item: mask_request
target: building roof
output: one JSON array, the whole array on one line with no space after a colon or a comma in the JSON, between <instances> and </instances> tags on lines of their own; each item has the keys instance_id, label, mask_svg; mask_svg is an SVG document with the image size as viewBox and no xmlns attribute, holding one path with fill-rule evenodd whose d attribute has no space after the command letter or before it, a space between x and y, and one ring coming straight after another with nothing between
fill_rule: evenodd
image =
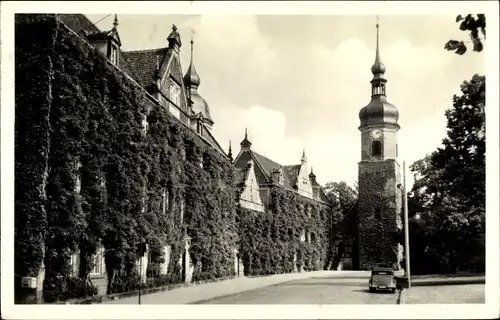
<instances>
[{"instance_id":1,"label":"building roof","mask_svg":"<svg viewBox=\"0 0 500 320\"><path fill-rule=\"evenodd\" d=\"M120 70L128 75L147 91L150 92L151 88L155 83L155 78L158 68L177 68L180 66L171 62L173 55L173 51L166 47L154 49L126 51L120 50L118 66ZM88 36L94 37L103 36L114 35L116 32L117 20L115 15L115 20L114 29L110 31L102 31L96 26L83 14L56 14L57 19L78 35L83 40L90 43ZM201 137L224 155L227 155L208 128L199 133ZM176 31L176 26L174 32L169 35L169 40L176 42L180 47L180 37ZM182 73L175 79L182 83ZM176 75L179 71L174 72Z\"/></svg>"},{"instance_id":2,"label":"building roof","mask_svg":"<svg viewBox=\"0 0 500 320\"><path fill-rule=\"evenodd\" d=\"M81 14L56 14L57 19L78 35L85 41L89 42L87 35L90 34L98 34L103 32L93 24L85 15ZM120 49L119 61L118 66L122 71L137 81L135 76L133 72L131 71L130 64L127 58L123 55L123 51Z\"/></svg>"},{"instance_id":3,"label":"building roof","mask_svg":"<svg viewBox=\"0 0 500 320\"><path fill-rule=\"evenodd\" d=\"M257 181L260 185L272 183L272 172L276 169L282 168L283 172L283 187L296 191L295 187L300 170L302 164L286 165L282 165L253 150L242 150L242 151L234 163L235 168L241 170L245 170L250 159L254 160L254 167L257 168L256 172Z\"/></svg>"},{"instance_id":4,"label":"building roof","mask_svg":"<svg viewBox=\"0 0 500 320\"><path fill-rule=\"evenodd\" d=\"M124 51L122 54L130 64L129 69L131 71L131 75L140 85L146 89L148 89L155 84L155 77L158 63L161 65L168 62L172 54L167 47L154 49L133 51Z\"/></svg>"}]
</instances>

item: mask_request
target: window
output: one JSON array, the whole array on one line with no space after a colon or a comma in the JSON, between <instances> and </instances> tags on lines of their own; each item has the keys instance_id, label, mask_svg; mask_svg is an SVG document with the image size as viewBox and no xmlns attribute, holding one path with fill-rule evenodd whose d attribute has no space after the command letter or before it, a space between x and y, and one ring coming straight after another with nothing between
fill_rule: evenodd
<instances>
[{"instance_id":1,"label":"window","mask_svg":"<svg viewBox=\"0 0 500 320\"><path fill-rule=\"evenodd\" d=\"M175 105L179 107L180 105L180 92L181 94L180 88L172 79L170 82L170 99Z\"/></svg>"},{"instance_id":2,"label":"window","mask_svg":"<svg viewBox=\"0 0 500 320\"><path fill-rule=\"evenodd\" d=\"M102 247L98 247L95 254L91 256L91 262L93 267L92 268L90 272L90 275L100 275L104 274L105 270L104 265L104 251Z\"/></svg>"},{"instance_id":3,"label":"window","mask_svg":"<svg viewBox=\"0 0 500 320\"><path fill-rule=\"evenodd\" d=\"M380 208L376 208L375 211L375 217L376 219L380 219L381 217L381 210Z\"/></svg>"},{"instance_id":4,"label":"window","mask_svg":"<svg viewBox=\"0 0 500 320\"><path fill-rule=\"evenodd\" d=\"M168 208L168 193L165 188L163 188L162 195L162 211L165 215Z\"/></svg>"},{"instance_id":5,"label":"window","mask_svg":"<svg viewBox=\"0 0 500 320\"><path fill-rule=\"evenodd\" d=\"M373 141L372 144L372 155L375 156L381 156L381 142L379 141Z\"/></svg>"},{"instance_id":6,"label":"window","mask_svg":"<svg viewBox=\"0 0 500 320\"><path fill-rule=\"evenodd\" d=\"M147 117L148 116L144 115L142 117L142 130L143 134L146 134L148 129L148 124Z\"/></svg>"},{"instance_id":7,"label":"window","mask_svg":"<svg viewBox=\"0 0 500 320\"><path fill-rule=\"evenodd\" d=\"M183 222L184 214L184 201L183 198L180 202L180 220L181 224Z\"/></svg>"},{"instance_id":8,"label":"window","mask_svg":"<svg viewBox=\"0 0 500 320\"><path fill-rule=\"evenodd\" d=\"M77 276L79 271L79 254L80 253L76 252L71 255L71 258L70 263L72 270L72 272L73 276Z\"/></svg>"},{"instance_id":9,"label":"window","mask_svg":"<svg viewBox=\"0 0 500 320\"><path fill-rule=\"evenodd\" d=\"M113 45L111 45L111 48L110 59L113 64L116 65L118 64L118 52L117 48Z\"/></svg>"}]
</instances>

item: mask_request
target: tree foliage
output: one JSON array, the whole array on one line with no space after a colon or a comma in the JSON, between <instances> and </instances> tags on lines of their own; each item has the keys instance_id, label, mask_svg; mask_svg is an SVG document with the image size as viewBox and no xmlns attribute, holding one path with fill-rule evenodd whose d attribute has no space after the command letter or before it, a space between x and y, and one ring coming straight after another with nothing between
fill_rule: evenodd
<instances>
[{"instance_id":1,"label":"tree foliage","mask_svg":"<svg viewBox=\"0 0 500 320\"><path fill-rule=\"evenodd\" d=\"M469 32L470 41L449 40L445 45L444 48L449 51L454 51L456 54L461 55L465 54L467 51L467 47L466 43L472 43L473 47L473 51L477 52L481 52L484 47L483 42L486 37L486 19L484 14L478 14L474 17L472 14L468 14L464 17L460 14L456 18L456 22L460 23L459 28L461 31L465 31Z\"/></svg>"},{"instance_id":2,"label":"tree foliage","mask_svg":"<svg viewBox=\"0 0 500 320\"><path fill-rule=\"evenodd\" d=\"M332 204L334 212L342 215L337 219L341 219L347 215L355 205L357 201L358 194L357 187L357 183L355 188L348 185L345 181L339 182L330 182L325 185L325 192L329 200Z\"/></svg>"},{"instance_id":3,"label":"tree foliage","mask_svg":"<svg viewBox=\"0 0 500 320\"><path fill-rule=\"evenodd\" d=\"M462 94L453 96L453 107L445 112L447 120L447 136L443 141L443 146L431 154L413 163L410 169L415 176L415 183L409 197L409 209L413 216L411 230L415 246L412 246L412 263L416 264L413 269L428 272L425 268L432 264L434 270L454 271L458 269L484 269L484 234L485 212L485 126L484 115L485 93L485 76L475 75L470 81L465 81L461 86ZM416 265L424 260L427 266Z\"/></svg>"}]
</instances>

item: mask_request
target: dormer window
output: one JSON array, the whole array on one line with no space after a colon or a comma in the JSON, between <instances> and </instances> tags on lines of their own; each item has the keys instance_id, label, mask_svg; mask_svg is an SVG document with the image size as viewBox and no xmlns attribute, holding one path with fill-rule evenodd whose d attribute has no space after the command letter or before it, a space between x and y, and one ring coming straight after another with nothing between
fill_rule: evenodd
<instances>
[{"instance_id":1,"label":"dormer window","mask_svg":"<svg viewBox=\"0 0 500 320\"><path fill-rule=\"evenodd\" d=\"M119 52L116 46L112 44L110 44L111 48L110 49L110 60L112 64L117 65L118 65L118 52Z\"/></svg>"},{"instance_id":2,"label":"dormer window","mask_svg":"<svg viewBox=\"0 0 500 320\"><path fill-rule=\"evenodd\" d=\"M175 81L171 80L170 83L170 99L178 108L180 105L180 92L181 94L180 88Z\"/></svg>"}]
</instances>

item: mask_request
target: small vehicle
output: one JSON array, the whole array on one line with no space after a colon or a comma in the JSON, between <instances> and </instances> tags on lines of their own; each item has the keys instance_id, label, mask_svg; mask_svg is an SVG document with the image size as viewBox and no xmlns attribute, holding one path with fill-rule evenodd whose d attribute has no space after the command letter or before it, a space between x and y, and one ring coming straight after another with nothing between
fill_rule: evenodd
<instances>
[{"instance_id":1,"label":"small vehicle","mask_svg":"<svg viewBox=\"0 0 500 320\"><path fill-rule=\"evenodd\" d=\"M377 267L372 269L371 276L369 282L369 291L373 293L379 290L389 290L393 293L395 292L397 285L396 278L395 280L394 269L390 268Z\"/></svg>"}]
</instances>

